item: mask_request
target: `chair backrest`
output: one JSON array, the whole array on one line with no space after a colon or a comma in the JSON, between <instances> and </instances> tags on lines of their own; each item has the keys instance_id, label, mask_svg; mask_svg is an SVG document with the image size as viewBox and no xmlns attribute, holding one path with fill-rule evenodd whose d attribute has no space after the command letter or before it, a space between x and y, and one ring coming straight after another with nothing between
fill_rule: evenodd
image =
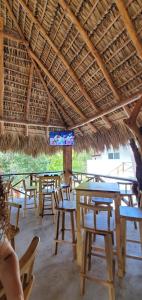
<instances>
[{"instance_id":1,"label":"chair backrest","mask_svg":"<svg viewBox=\"0 0 142 300\"><path fill-rule=\"evenodd\" d=\"M14 225L15 229L19 227L19 222L20 210L22 207L22 205L17 203L12 202L8 202L9 219L9 223L12 225Z\"/></svg>"},{"instance_id":2,"label":"chair backrest","mask_svg":"<svg viewBox=\"0 0 142 300\"><path fill-rule=\"evenodd\" d=\"M53 195L54 195L55 208L57 209L59 206L59 204L62 200L63 202L63 196L61 188L56 188L54 191Z\"/></svg>"},{"instance_id":3,"label":"chair backrest","mask_svg":"<svg viewBox=\"0 0 142 300\"><path fill-rule=\"evenodd\" d=\"M110 230L110 217L112 209L111 206L106 205L102 205L97 203L97 205L93 202L91 202L91 198L86 196L82 196L84 195L82 194L79 205L80 206L81 220L81 227L86 228L86 218L87 220L86 216L88 216L92 214L93 218L93 225L92 227L92 223L90 227L95 230L99 230L98 224L101 225L99 221L98 223L98 221L100 217L99 211L100 212L103 214L102 222L103 222L107 225L106 229L109 230ZM114 199L116 195L117 194L104 192L96 192L98 191L94 192L93 199L98 197L103 199L108 198ZM87 222L88 225L90 223L88 222ZM99 226L101 227L103 226Z\"/></svg>"},{"instance_id":4,"label":"chair backrest","mask_svg":"<svg viewBox=\"0 0 142 300\"><path fill-rule=\"evenodd\" d=\"M37 247L39 243L40 239L39 237L34 237L32 241L27 250L20 260L19 262L20 266L21 279L23 288L24 291L29 285L29 289L31 285L31 279L33 282L33 269L35 258Z\"/></svg>"},{"instance_id":5,"label":"chair backrest","mask_svg":"<svg viewBox=\"0 0 142 300\"><path fill-rule=\"evenodd\" d=\"M107 206L96 205L93 203L88 204L86 203L82 203L80 204L81 216L81 227L84 228L89 228L93 230L101 230L102 226L98 220L100 217L100 212L106 214L103 214L102 222L106 223L106 230L110 230L110 219L109 221L111 211L111 207ZM88 220L91 215L92 213L92 219L90 220L94 221L92 223L88 222L86 217L88 217Z\"/></svg>"},{"instance_id":6,"label":"chair backrest","mask_svg":"<svg viewBox=\"0 0 142 300\"><path fill-rule=\"evenodd\" d=\"M24 300L29 300L29 296L30 296L33 284L34 278L33 273L33 269L35 258L37 247L39 243L40 240L39 237L34 237L31 243L25 253L21 258L19 262L20 267L21 279L22 284L23 288L24 296ZM6 298L4 290L1 284L0 285L0 300L6 300Z\"/></svg>"}]
</instances>

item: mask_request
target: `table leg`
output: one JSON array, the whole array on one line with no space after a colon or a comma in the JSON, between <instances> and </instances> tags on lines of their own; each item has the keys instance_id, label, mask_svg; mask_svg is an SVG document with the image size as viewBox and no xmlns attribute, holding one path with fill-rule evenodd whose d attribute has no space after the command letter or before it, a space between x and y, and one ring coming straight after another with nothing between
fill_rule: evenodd
<instances>
[{"instance_id":1,"label":"table leg","mask_svg":"<svg viewBox=\"0 0 142 300\"><path fill-rule=\"evenodd\" d=\"M117 253L118 269L118 275L119 277L123 277L123 265L121 244L121 228L119 212L119 207L121 203L121 200L120 195L117 195L115 199L115 214L116 230L116 249Z\"/></svg>"},{"instance_id":2,"label":"table leg","mask_svg":"<svg viewBox=\"0 0 142 300\"><path fill-rule=\"evenodd\" d=\"M80 195L79 191L76 191L76 195L77 209L77 262L79 266L81 266L82 260L82 242L81 229L80 222L81 218L80 213Z\"/></svg>"}]
</instances>

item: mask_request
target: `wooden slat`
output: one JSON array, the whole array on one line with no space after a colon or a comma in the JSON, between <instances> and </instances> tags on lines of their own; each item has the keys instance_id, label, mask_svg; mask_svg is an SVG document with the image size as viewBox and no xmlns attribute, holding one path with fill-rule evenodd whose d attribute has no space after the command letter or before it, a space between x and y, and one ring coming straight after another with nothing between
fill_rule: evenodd
<instances>
[{"instance_id":1,"label":"wooden slat","mask_svg":"<svg viewBox=\"0 0 142 300\"><path fill-rule=\"evenodd\" d=\"M80 23L67 4L66 4L64 0L59 0L59 2L62 7L66 12L66 13L69 17L71 21L76 27L76 28L79 32L89 49L93 56L95 58L98 65L111 89L117 101L120 101L120 98L119 93L113 82L111 77L108 71L105 66L105 64L102 58L95 47L94 46L83 27L82 27ZM125 108L124 109L125 111L128 117L129 114L129 110L127 107L126 111Z\"/></svg>"},{"instance_id":2,"label":"wooden slat","mask_svg":"<svg viewBox=\"0 0 142 300\"><path fill-rule=\"evenodd\" d=\"M13 119L11 120L7 118L3 117L4 118L0 117L0 122L3 122L11 124L18 124L32 126L43 127L47 128L46 127L63 128L65 129L65 126L58 124L56 125L44 123L39 122L37 123L31 121L23 120L19 120Z\"/></svg>"},{"instance_id":3,"label":"wooden slat","mask_svg":"<svg viewBox=\"0 0 142 300\"><path fill-rule=\"evenodd\" d=\"M46 31L40 23L34 16L23 0L19 0L19 2L22 6L28 15L30 15L30 19L31 19L33 23L35 23L38 28L44 36L51 47L52 47L56 54L61 60L66 67L70 75L74 80L77 85L78 85L81 92L85 98L90 104L95 111L98 112L99 112L99 110L96 106L94 102L87 92L86 91L83 85L78 78L76 74L69 64L60 51L55 45L49 37ZM107 127L111 128L111 123L106 117L104 121L106 123Z\"/></svg>"},{"instance_id":4,"label":"wooden slat","mask_svg":"<svg viewBox=\"0 0 142 300\"><path fill-rule=\"evenodd\" d=\"M27 97L25 109L25 119L28 120L29 112L29 107L30 101L32 90L32 83L33 75L34 67L32 63L31 64L29 78L29 82L28 86Z\"/></svg>"},{"instance_id":5,"label":"wooden slat","mask_svg":"<svg viewBox=\"0 0 142 300\"><path fill-rule=\"evenodd\" d=\"M124 106L134 102L138 100L142 97L142 90L139 91L139 92L130 97L126 98L126 97L121 100L122 101L112 107L103 111L102 113L96 114L93 118L89 118L88 121L80 123L80 124L70 127L69 129L73 129L78 128L84 125L90 123L88 122L92 122L100 118L101 117L111 113L119 109L124 107Z\"/></svg>"},{"instance_id":6,"label":"wooden slat","mask_svg":"<svg viewBox=\"0 0 142 300\"><path fill-rule=\"evenodd\" d=\"M41 61L38 58L29 48L28 52L30 56L38 65L50 79L56 87L58 90L62 95L67 102L76 112L77 113L85 120L87 120L86 116L81 111L74 103L65 92L61 86L53 77L48 71ZM96 128L91 124L89 124L89 126L94 133L96 133Z\"/></svg>"},{"instance_id":7,"label":"wooden slat","mask_svg":"<svg viewBox=\"0 0 142 300\"><path fill-rule=\"evenodd\" d=\"M0 117L3 117L3 107L4 91L4 55L3 38L3 19L4 18L0 17ZM4 131L4 126L3 122L1 122L0 127L0 132L3 133Z\"/></svg>"},{"instance_id":8,"label":"wooden slat","mask_svg":"<svg viewBox=\"0 0 142 300\"><path fill-rule=\"evenodd\" d=\"M51 95L49 91L45 81L44 80L42 75L36 63L33 61L33 63L35 67L37 73L41 81L45 91L46 91L50 102L50 104L51 102L59 118L63 123L65 126L64 121L61 116L55 104L54 103L54 99Z\"/></svg>"},{"instance_id":9,"label":"wooden slat","mask_svg":"<svg viewBox=\"0 0 142 300\"><path fill-rule=\"evenodd\" d=\"M73 102L68 96L60 85L53 77L48 71L44 65L42 63L30 49L27 45L27 42L25 39L24 35L18 23L17 22L16 18L10 6L8 1L6 0L5 0L5 4L8 10L10 16L14 22L16 27L17 27L18 32L23 40L25 40L26 42L25 44L27 50L29 54L29 55L33 61L35 61L38 65L44 72L53 82L58 90L62 93L62 95L64 98L79 115L86 121L87 121L87 119L86 117ZM96 132L96 128L91 124L89 124L90 127L93 132Z\"/></svg>"},{"instance_id":10,"label":"wooden slat","mask_svg":"<svg viewBox=\"0 0 142 300\"><path fill-rule=\"evenodd\" d=\"M11 40L21 44L24 44L25 46L25 40L24 40L21 38L14 35L9 32L3 32L3 35L5 39ZM28 41L27 44L28 46Z\"/></svg>"},{"instance_id":11,"label":"wooden slat","mask_svg":"<svg viewBox=\"0 0 142 300\"><path fill-rule=\"evenodd\" d=\"M122 18L124 25L126 28L130 38L134 45L137 51L138 56L142 59L142 44L138 37L136 32L132 21L128 13L128 9L127 11L124 1L125 0L115 0L115 2Z\"/></svg>"}]
</instances>

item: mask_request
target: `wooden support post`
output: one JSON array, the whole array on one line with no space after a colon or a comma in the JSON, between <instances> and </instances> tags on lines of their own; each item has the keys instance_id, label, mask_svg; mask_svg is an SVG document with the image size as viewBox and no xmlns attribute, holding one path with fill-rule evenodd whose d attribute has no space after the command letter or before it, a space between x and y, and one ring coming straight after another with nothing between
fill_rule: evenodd
<instances>
[{"instance_id":1,"label":"wooden support post","mask_svg":"<svg viewBox=\"0 0 142 300\"><path fill-rule=\"evenodd\" d=\"M141 108L142 104L142 96L137 102L135 105L130 117L131 118L129 118L123 121L125 122L125 123L128 127L133 133L136 138L137 138L139 145L139 149L142 155L142 135L140 131L138 126L137 125L137 118Z\"/></svg>"},{"instance_id":2,"label":"wooden support post","mask_svg":"<svg viewBox=\"0 0 142 300\"><path fill-rule=\"evenodd\" d=\"M72 146L64 146L63 149L63 169L65 173L64 174L64 178L66 183L69 183L69 178L72 173Z\"/></svg>"},{"instance_id":3,"label":"wooden support post","mask_svg":"<svg viewBox=\"0 0 142 300\"><path fill-rule=\"evenodd\" d=\"M4 18L0 17L0 117L3 117L3 105L4 89L4 50L3 43L4 39L3 34L3 19ZM0 122L0 133L3 134L4 132L4 122Z\"/></svg>"}]
</instances>

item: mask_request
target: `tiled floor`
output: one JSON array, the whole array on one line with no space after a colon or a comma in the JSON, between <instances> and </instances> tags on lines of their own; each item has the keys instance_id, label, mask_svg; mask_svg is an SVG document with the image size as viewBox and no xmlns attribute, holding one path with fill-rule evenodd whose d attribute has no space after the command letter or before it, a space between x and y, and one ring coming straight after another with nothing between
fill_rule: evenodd
<instances>
[{"instance_id":1,"label":"tiled floor","mask_svg":"<svg viewBox=\"0 0 142 300\"><path fill-rule=\"evenodd\" d=\"M31 297L31 300L78 300L82 299L87 300L108 300L108 295L107 288L101 286L89 281L86 282L86 293L82 298L80 295L79 270L75 261L73 261L71 248L69 245L59 246L59 252L57 256L53 256L53 248L54 228L52 216L45 216L43 220L39 217L35 216L34 210L29 210L25 218L24 219L21 213L20 222L20 226L21 230L16 239L16 249L19 256L23 253L30 242L33 236L37 235L40 236L40 243L36 259L35 268L35 281ZM127 260L126 274L124 280L119 280L116 274L116 300L142 300L142 261L131 260ZM104 276L105 265L105 261L96 258L94 267L98 276ZM129 247L129 253L141 253L139 245L136 244ZM132 223L129 227L129 235L132 236L138 237L138 230L135 230Z\"/></svg>"}]
</instances>

